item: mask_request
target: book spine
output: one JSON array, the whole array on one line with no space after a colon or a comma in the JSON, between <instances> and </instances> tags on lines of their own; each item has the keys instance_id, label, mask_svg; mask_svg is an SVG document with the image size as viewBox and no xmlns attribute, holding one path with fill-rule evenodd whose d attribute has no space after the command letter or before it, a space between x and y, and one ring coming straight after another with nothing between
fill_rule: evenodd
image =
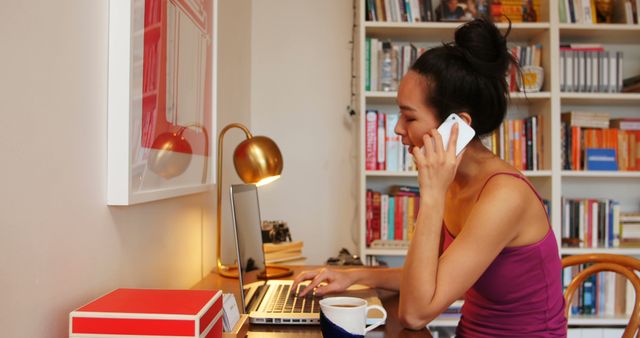
<instances>
[{"instance_id":1,"label":"book spine","mask_svg":"<svg viewBox=\"0 0 640 338\"><path fill-rule=\"evenodd\" d=\"M386 170L386 143L385 145L386 137L386 114L378 113L377 116L377 133L376 137L377 141L376 150L377 148L376 159L376 170Z\"/></svg>"},{"instance_id":2,"label":"book spine","mask_svg":"<svg viewBox=\"0 0 640 338\"><path fill-rule=\"evenodd\" d=\"M384 240L388 239L388 231L389 225L388 221L389 217L388 218L389 204L389 195L385 194L381 194L381 222L380 239Z\"/></svg>"},{"instance_id":3,"label":"book spine","mask_svg":"<svg viewBox=\"0 0 640 338\"><path fill-rule=\"evenodd\" d=\"M399 118L399 114L387 114L386 129L386 170L391 171L400 171L401 167L399 159L400 158L399 153L401 150L401 141L399 136L395 134L394 129L397 123Z\"/></svg>"},{"instance_id":4,"label":"book spine","mask_svg":"<svg viewBox=\"0 0 640 338\"><path fill-rule=\"evenodd\" d=\"M395 231L394 233L395 225L395 200L396 200L395 196L389 196L388 211L387 210L388 220L388 235L386 239L391 240L395 239Z\"/></svg>"},{"instance_id":5,"label":"book spine","mask_svg":"<svg viewBox=\"0 0 640 338\"><path fill-rule=\"evenodd\" d=\"M402 229L403 221L403 217L402 213L403 207L403 200L407 196L396 196L395 204L395 208L394 237L395 240L403 240L403 227Z\"/></svg>"},{"instance_id":6,"label":"book spine","mask_svg":"<svg viewBox=\"0 0 640 338\"><path fill-rule=\"evenodd\" d=\"M371 91L371 81L370 77L371 71L371 40L370 38L366 38L365 43L365 90L367 91Z\"/></svg>"},{"instance_id":7,"label":"book spine","mask_svg":"<svg viewBox=\"0 0 640 338\"><path fill-rule=\"evenodd\" d=\"M372 240L376 240L381 239L381 192L373 192L373 210L372 233Z\"/></svg>"},{"instance_id":8,"label":"book spine","mask_svg":"<svg viewBox=\"0 0 640 338\"><path fill-rule=\"evenodd\" d=\"M366 193L366 246L369 247L373 239L373 190L367 190Z\"/></svg>"},{"instance_id":9,"label":"book spine","mask_svg":"<svg viewBox=\"0 0 640 338\"><path fill-rule=\"evenodd\" d=\"M376 156L377 154L377 111L373 110L368 110L366 113L365 127L366 131L365 138L366 149L365 160L365 166L366 170L376 170L377 164Z\"/></svg>"}]
</instances>

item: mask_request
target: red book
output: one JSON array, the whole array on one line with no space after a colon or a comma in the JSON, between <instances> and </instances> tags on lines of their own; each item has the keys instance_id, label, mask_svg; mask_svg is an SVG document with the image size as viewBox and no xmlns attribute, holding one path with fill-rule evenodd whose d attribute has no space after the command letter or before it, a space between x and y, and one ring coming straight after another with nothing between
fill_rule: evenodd
<instances>
[{"instance_id":1,"label":"red book","mask_svg":"<svg viewBox=\"0 0 640 338\"><path fill-rule=\"evenodd\" d=\"M373 192L373 200L372 204L373 208L372 233L372 240L381 239L381 192Z\"/></svg>"},{"instance_id":2,"label":"red book","mask_svg":"<svg viewBox=\"0 0 640 338\"><path fill-rule=\"evenodd\" d=\"M635 153L636 161L635 168L636 170L640 170L640 131L636 131L635 147L636 151Z\"/></svg>"},{"instance_id":3,"label":"red book","mask_svg":"<svg viewBox=\"0 0 640 338\"><path fill-rule=\"evenodd\" d=\"M222 292L218 290L170 290L148 289L117 289L70 313L69 337L100 337L115 336L138 337L176 337L217 338L222 336Z\"/></svg>"},{"instance_id":4,"label":"red book","mask_svg":"<svg viewBox=\"0 0 640 338\"><path fill-rule=\"evenodd\" d=\"M373 190L367 190L366 193L366 244L368 248L373 240Z\"/></svg>"},{"instance_id":5,"label":"red book","mask_svg":"<svg viewBox=\"0 0 640 338\"><path fill-rule=\"evenodd\" d=\"M404 229L403 228L403 224L404 220L403 211L404 200L405 200L409 197L400 195L396 195L395 208L395 213L394 222L395 220L394 229L394 240L404 240L403 233Z\"/></svg>"}]
</instances>

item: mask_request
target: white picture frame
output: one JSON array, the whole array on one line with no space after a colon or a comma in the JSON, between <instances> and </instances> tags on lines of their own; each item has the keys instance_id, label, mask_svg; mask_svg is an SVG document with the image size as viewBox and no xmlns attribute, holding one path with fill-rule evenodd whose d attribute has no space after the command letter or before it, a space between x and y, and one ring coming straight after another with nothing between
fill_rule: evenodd
<instances>
[{"instance_id":1,"label":"white picture frame","mask_svg":"<svg viewBox=\"0 0 640 338\"><path fill-rule=\"evenodd\" d=\"M217 0L110 0L109 5L108 131L107 170L107 205L130 205L206 191L213 187L215 175L217 44Z\"/></svg>"}]
</instances>

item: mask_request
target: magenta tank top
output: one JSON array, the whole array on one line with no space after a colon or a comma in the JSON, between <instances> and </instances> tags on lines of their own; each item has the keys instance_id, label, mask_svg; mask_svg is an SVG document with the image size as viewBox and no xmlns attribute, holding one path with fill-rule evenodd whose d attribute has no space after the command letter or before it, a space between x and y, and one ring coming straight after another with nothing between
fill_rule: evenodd
<instances>
[{"instance_id":1,"label":"magenta tank top","mask_svg":"<svg viewBox=\"0 0 640 338\"><path fill-rule=\"evenodd\" d=\"M478 280L466 293L461 318L456 331L456 337L567 337L567 322L563 312L565 304L562 292L561 273L561 264L556 240L550 225L549 230L544 239L529 245L504 248ZM444 232L444 247L445 251L455 239L443 224ZM528 181L518 174L502 172L490 176L487 182L496 175L505 174L520 178L535 190Z\"/></svg>"}]
</instances>

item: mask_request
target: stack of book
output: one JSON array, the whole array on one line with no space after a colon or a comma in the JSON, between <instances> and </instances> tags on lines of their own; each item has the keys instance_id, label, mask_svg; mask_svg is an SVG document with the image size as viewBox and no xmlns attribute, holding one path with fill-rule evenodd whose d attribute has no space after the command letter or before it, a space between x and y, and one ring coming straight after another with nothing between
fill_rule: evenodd
<instances>
[{"instance_id":1,"label":"stack of book","mask_svg":"<svg viewBox=\"0 0 640 338\"><path fill-rule=\"evenodd\" d=\"M383 248L379 245L384 245L386 249L394 246L391 241L397 241L400 248L412 239L415 220L418 214L419 208L419 188L408 186L392 186L387 194L371 190L367 190L366 199L367 216L366 221L366 242L368 247L373 247L372 243L377 240L386 240L383 242L376 242L376 248Z\"/></svg>"},{"instance_id":2,"label":"stack of book","mask_svg":"<svg viewBox=\"0 0 640 338\"><path fill-rule=\"evenodd\" d=\"M484 145L498 156L520 170L538 170L544 167L542 162L544 157L540 155L543 145L542 116L532 116L524 119L512 120L506 120L499 126L501 127L482 139Z\"/></svg>"},{"instance_id":3,"label":"stack of book","mask_svg":"<svg viewBox=\"0 0 640 338\"><path fill-rule=\"evenodd\" d=\"M431 0L366 0L366 15L367 21L407 22L422 22L435 21L434 12Z\"/></svg>"},{"instance_id":4,"label":"stack of book","mask_svg":"<svg viewBox=\"0 0 640 338\"><path fill-rule=\"evenodd\" d=\"M369 109L366 113L365 139L366 149L366 161L365 165L367 170L406 171L415 171L416 169L412 156L408 151L408 147L402 145L400 136L396 135L394 131L395 126L399 118L399 114L395 113L383 113L376 110Z\"/></svg>"},{"instance_id":5,"label":"stack of book","mask_svg":"<svg viewBox=\"0 0 640 338\"><path fill-rule=\"evenodd\" d=\"M610 170L631 171L640 170L640 148L638 144L640 140L640 118L629 118L609 119L609 113L582 112L573 111L562 113L561 137L562 147L562 169L567 170Z\"/></svg>"},{"instance_id":6,"label":"stack of book","mask_svg":"<svg viewBox=\"0 0 640 338\"><path fill-rule=\"evenodd\" d=\"M599 11L595 0L558 0L559 10L559 23L597 24L595 23L611 23L638 24L640 17L638 10L640 6L640 0L621 0L611 1L610 6L613 7L608 14Z\"/></svg>"},{"instance_id":7,"label":"stack of book","mask_svg":"<svg viewBox=\"0 0 640 338\"><path fill-rule=\"evenodd\" d=\"M397 85L399 81L408 71L410 67L420 55L426 51L426 48L418 47L411 43L386 42L389 49L390 60L394 85L388 88L382 88L380 79L382 71L384 56L384 42L377 38L371 38L367 37L365 41L365 89L368 91L383 91L381 90L393 91L397 90Z\"/></svg>"},{"instance_id":8,"label":"stack of book","mask_svg":"<svg viewBox=\"0 0 640 338\"><path fill-rule=\"evenodd\" d=\"M623 83L622 75L623 63L623 53L620 51L605 51L601 44L568 44L560 46L560 91L565 92L621 92Z\"/></svg>"},{"instance_id":9,"label":"stack of book","mask_svg":"<svg viewBox=\"0 0 640 338\"><path fill-rule=\"evenodd\" d=\"M537 22L542 9L539 0L503 0L499 1L487 0L478 0L474 1L462 0L455 1L455 9L450 8L444 0L366 0L366 21L406 22L453 21L467 21L479 17L489 18L496 22L506 22L508 18L513 22Z\"/></svg>"},{"instance_id":10,"label":"stack of book","mask_svg":"<svg viewBox=\"0 0 640 338\"><path fill-rule=\"evenodd\" d=\"M267 243L263 244L265 255L265 263L269 264L287 262L303 260L307 257L302 256L303 242L301 241L294 241L292 242L281 242L276 244L272 243Z\"/></svg>"},{"instance_id":11,"label":"stack of book","mask_svg":"<svg viewBox=\"0 0 640 338\"><path fill-rule=\"evenodd\" d=\"M595 248L611 248L620 246L621 242L620 233L620 209L619 202L613 200L601 199L578 199L562 198L562 216L561 233L563 246L572 247Z\"/></svg>"},{"instance_id":12,"label":"stack of book","mask_svg":"<svg viewBox=\"0 0 640 338\"><path fill-rule=\"evenodd\" d=\"M635 294L631 283L628 283L625 277L612 273L599 273L589 277L576 292L571 305L571 314L576 315L599 315L605 317L612 317L626 314L630 314L635 302ZM574 266L563 269L563 286L565 290L573 278L582 270L587 267L582 266Z\"/></svg>"},{"instance_id":13,"label":"stack of book","mask_svg":"<svg viewBox=\"0 0 640 338\"><path fill-rule=\"evenodd\" d=\"M640 247L640 213L636 212L634 213L620 213L619 223L620 229L620 247Z\"/></svg>"}]
</instances>

